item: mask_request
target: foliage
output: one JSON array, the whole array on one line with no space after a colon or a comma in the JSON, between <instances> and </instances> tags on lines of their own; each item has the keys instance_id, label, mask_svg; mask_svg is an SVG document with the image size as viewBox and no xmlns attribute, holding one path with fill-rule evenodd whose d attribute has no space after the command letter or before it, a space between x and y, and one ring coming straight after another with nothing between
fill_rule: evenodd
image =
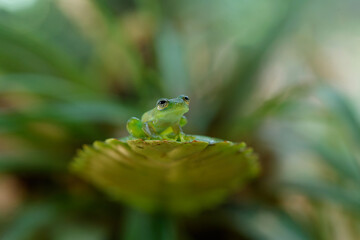
<instances>
[{"instance_id":1,"label":"foliage","mask_svg":"<svg viewBox=\"0 0 360 240\"><path fill-rule=\"evenodd\" d=\"M278 0L271 1L205 0L190 1L134 0L50 1L46 0L22 1L0 1L0 239L177 239L356 239L359 234L359 145L358 78L358 2L349 0L341 1L324 1ZM173 97L181 94L189 95L191 102L185 132L211 136L238 142L245 141L257 151L262 169L261 178L227 198L223 204L193 216L170 217L136 212L114 201L67 170L71 160L81 145L126 136L125 121L151 108L159 97Z\"/></svg>"}]
</instances>

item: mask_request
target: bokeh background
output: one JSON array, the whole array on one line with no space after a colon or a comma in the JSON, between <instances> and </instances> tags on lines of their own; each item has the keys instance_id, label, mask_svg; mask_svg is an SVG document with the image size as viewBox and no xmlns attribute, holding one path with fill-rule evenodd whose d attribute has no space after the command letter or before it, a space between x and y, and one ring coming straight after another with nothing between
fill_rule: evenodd
<instances>
[{"instance_id":1,"label":"bokeh background","mask_svg":"<svg viewBox=\"0 0 360 240\"><path fill-rule=\"evenodd\" d=\"M191 100L191 110L187 115L189 122L184 129L185 133L202 134L234 141L246 141L258 153L262 167L261 176L222 205L193 216L178 217L176 221L176 237L169 233L165 239L243 239L300 240L305 239L328 240L336 239L349 240L360 238L360 115L360 14L360 2L356 0L194 0L0 0L0 239L13 240L32 239L79 240L126 239L152 239L150 223L143 213L127 218L128 208L107 198L103 193L68 172L68 165L77 149L96 140L126 136L125 122L132 116L140 117L143 112L153 107L158 98L187 94Z\"/></svg>"}]
</instances>

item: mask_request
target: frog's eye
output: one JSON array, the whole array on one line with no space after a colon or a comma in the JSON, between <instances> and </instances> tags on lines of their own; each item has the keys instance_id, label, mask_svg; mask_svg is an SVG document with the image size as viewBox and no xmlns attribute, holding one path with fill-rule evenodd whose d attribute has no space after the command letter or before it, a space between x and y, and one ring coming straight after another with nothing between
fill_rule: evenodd
<instances>
[{"instance_id":1,"label":"frog's eye","mask_svg":"<svg viewBox=\"0 0 360 240\"><path fill-rule=\"evenodd\" d=\"M158 100L157 104L157 108L158 110L162 110L166 108L168 106L169 102L167 99L162 99Z\"/></svg>"},{"instance_id":2,"label":"frog's eye","mask_svg":"<svg viewBox=\"0 0 360 240\"><path fill-rule=\"evenodd\" d=\"M190 101L189 97L184 95L181 95L181 97L185 102L185 103L189 105Z\"/></svg>"}]
</instances>

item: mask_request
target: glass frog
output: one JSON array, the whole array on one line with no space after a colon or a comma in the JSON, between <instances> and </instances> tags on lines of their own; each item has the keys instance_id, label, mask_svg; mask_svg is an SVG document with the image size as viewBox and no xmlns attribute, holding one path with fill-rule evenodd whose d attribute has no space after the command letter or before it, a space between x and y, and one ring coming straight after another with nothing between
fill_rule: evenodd
<instances>
[{"instance_id":1,"label":"glass frog","mask_svg":"<svg viewBox=\"0 0 360 240\"><path fill-rule=\"evenodd\" d=\"M155 108L152 109L146 112L142 115L141 120L135 117L130 118L127 123L127 129L130 135L135 138L156 140L165 139L175 140L186 141L188 140L185 134L183 133L182 128L187 122L186 118L184 114L189 111L189 105L190 101L188 96L180 95L179 97L170 99L162 98L157 101Z\"/></svg>"}]
</instances>

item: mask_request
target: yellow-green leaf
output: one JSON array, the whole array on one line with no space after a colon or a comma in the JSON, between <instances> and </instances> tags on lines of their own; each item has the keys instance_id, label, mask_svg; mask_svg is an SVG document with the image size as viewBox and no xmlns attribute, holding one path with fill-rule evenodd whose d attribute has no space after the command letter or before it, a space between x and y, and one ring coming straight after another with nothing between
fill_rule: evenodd
<instances>
[{"instance_id":1,"label":"yellow-green leaf","mask_svg":"<svg viewBox=\"0 0 360 240\"><path fill-rule=\"evenodd\" d=\"M220 203L227 197L259 172L259 167L256 155L243 143L238 144L202 136L194 136L196 140L185 142L163 140L119 139L109 139L104 142L97 141L91 146L86 146L80 151L71 165L71 169L83 178L91 182L106 192L113 198L134 207L149 211L158 211L170 213L189 213L208 208Z\"/></svg>"}]
</instances>

